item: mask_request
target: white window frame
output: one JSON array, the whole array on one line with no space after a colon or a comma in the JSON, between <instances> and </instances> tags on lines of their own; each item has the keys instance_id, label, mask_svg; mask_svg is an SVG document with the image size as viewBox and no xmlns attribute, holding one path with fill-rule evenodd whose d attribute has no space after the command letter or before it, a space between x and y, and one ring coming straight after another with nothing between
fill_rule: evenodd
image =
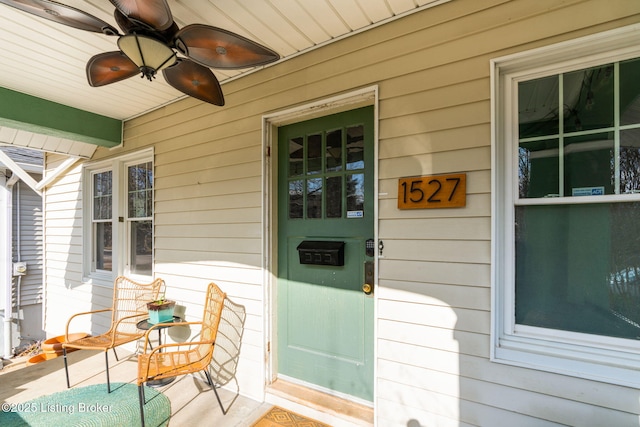
<instances>
[{"instance_id":1,"label":"white window frame","mask_svg":"<svg viewBox=\"0 0 640 427\"><path fill-rule=\"evenodd\" d=\"M90 257L89 261L90 265L90 271L97 275L104 276L111 276L111 271L107 270L97 269L94 258L96 247L96 241L95 224L102 222L111 222L113 225L113 205L114 201L113 186L113 170L109 167L107 168L102 168L91 170L89 172L89 183L88 187L90 191L90 208L86 211L90 212L90 219L91 225L89 226L90 242ZM112 172L112 191L111 195L112 209L111 218L108 220L98 220L94 219L95 215L94 208L94 178L96 175L105 172ZM112 235L112 248L114 243ZM115 232L112 227L112 234Z\"/></svg>"},{"instance_id":2,"label":"white window frame","mask_svg":"<svg viewBox=\"0 0 640 427\"><path fill-rule=\"evenodd\" d=\"M634 387L639 387L640 381L637 372L640 368L640 342L622 339L534 327L515 324L515 267L514 205L536 204L534 200L518 199L518 179L517 175L518 141L517 86L518 82L640 57L640 24L605 32L491 60L492 168L492 304L491 361ZM580 203L639 201L639 194L612 195L580 197ZM574 197L562 197L545 200L545 204L577 203Z\"/></svg>"},{"instance_id":3,"label":"white window frame","mask_svg":"<svg viewBox=\"0 0 640 427\"><path fill-rule=\"evenodd\" d=\"M115 277L119 275L125 275L139 281L147 281L154 276L154 262L152 261L152 270L150 275L132 274L129 267L130 253L130 245L129 236L131 227L127 212L127 167L133 164L151 162L154 169L154 161L153 148L137 152L96 162L86 163L83 167L83 193L87 195L83 200L84 212L89 212L84 217L83 225L84 229L83 238L83 246L89 250L83 250L83 271L84 281L111 286ZM93 206L93 174L112 170L112 220L113 240L112 271L96 270L93 264L93 253L94 245L92 212ZM152 254L152 260L155 259L155 243ZM155 201L155 184L152 192ZM153 231L154 214L151 218Z\"/></svg>"},{"instance_id":4,"label":"white window frame","mask_svg":"<svg viewBox=\"0 0 640 427\"><path fill-rule=\"evenodd\" d=\"M125 273L130 277L140 277L147 278L153 276L153 260L152 263L152 272L150 276L131 273L130 264L129 264L132 258L131 247L131 239L133 224L134 222L151 221L152 227L153 230L153 210L151 216L143 217L130 217L128 209L128 198L129 194L128 189L128 167L140 164L150 162L153 172L153 162L152 158L135 158L133 159L127 159L127 161L122 164L123 183L122 188L122 207L123 205L122 216L124 217L125 231L124 254L125 264ZM153 186L152 188L152 196L153 194Z\"/></svg>"}]
</instances>

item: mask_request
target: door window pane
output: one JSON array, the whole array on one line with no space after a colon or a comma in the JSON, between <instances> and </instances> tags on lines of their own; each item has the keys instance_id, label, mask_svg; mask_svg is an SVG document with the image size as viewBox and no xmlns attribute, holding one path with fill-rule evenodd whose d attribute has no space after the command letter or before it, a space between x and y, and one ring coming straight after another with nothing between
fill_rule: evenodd
<instances>
[{"instance_id":1,"label":"door window pane","mask_svg":"<svg viewBox=\"0 0 640 427\"><path fill-rule=\"evenodd\" d=\"M307 146L307 174L316 174L322 172L322 136L319 134L308 135Z\"/></svg>"},{"instance_id":2,"label":"door window pane","mask_svg":"<svg viewBox=\"0 0 640 427\"><path fill-rule=\"evenodd\" d=\"M307 205L307 218L313 219L314 218L322 218L322 204L323 182L323 178L315 178L307 180L307 195L306 199Z\"/></svg>"},{"instance_id":3,"label":"door window pane","mask_svg":"<svg viewBox=\"0 0 640 427\"><path fill-rule=\"evenodd\" d=\"M342 131L340 128L339 130L331 131L327 133L326 138L326 171L338 171L342 169Z\"/></svg>"},{"instance_id":4,"label":"door window pane","mask_svg":"<svg viewBox=\"0 0 640 427\"><path fill-rule=\"evenodd\" d=\"M361 217L364 213L364 174L352 174L347 176L347 217ZM360 213L360 216L355 214Z\"/></svg>"},{"instance_id":5,"label":"door window pane","mask_svg":"<svg viewBox=\"0 0 640 427\"><path fill-rule=\"evenodd\" d=\"M347 140L346 146L347 152L347 164L346 166L347 170L353 170L362 169L365 167L364 162L364 128L361 124L356 126L346 128Z\"/></svg>"},{"instance_id":6,"label":"door window pane","mask_svg":"<svg viewBox=\"0 0 640 427\"><path fill-rule=\"evenodd\" d=\"M342 217L342 177L340 176L326 178L326 185L327 189L326 194L326 218L338 218Z\"/></svg>"},{"instance_id":7,"label":"door window pane","mask_svg":"<svg viewBox=\"0 0 640 427\"><path fill-rule=\"evenodd\" d=\"M303 208L304 186L304 180L297 180L289 182L289 209L288 207L289 214L289 218L293 219L298 218L303 218Z\"/></svg>"},{"instance_id":8,"label":"door window pane","mask_svg":"<svg viewBox=\"0 0 640 427\"><path fill-rule=\"evenodd\" d=\"M345 216L345 206L352 206L351 218L362 217L364 193L364 173L354 174L348 171L364 169L364 125L353 125L335 129L319 130L304 137L288 138L289 145L288 162L288 215L290 219L303 218L315 219L328 218L340 218Z\"/></svg>"},{"instance_id":9,"label":"door window pane","mask_svg":"<svg viewBox=\"0 0 640 427\"><path fill-rule=\"evenodd\" d=\"M299 176L304 173L304 162L303 137L297 137L289 140L289 177Z\"/></svg>"}]
</instances>

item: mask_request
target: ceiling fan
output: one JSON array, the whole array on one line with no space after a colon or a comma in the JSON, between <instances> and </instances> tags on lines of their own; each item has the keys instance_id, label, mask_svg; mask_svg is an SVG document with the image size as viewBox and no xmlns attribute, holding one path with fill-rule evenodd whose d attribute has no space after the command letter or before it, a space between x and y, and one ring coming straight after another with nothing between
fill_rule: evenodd
<instances>
[{"instance_id":1,"label":"ceiling fan","mask_svg":"<svg viewBox=\"0 0 640 427\"><path fill-rule=\"evenodd\" d=\"M115 6L114 17L123 34L106 22L79 9L52 0L0 0L1 3L49 20L79 29L118 37L117 43L120 50L97 54L90 58L86 66L87 78L90 86L97 87L117 82L139 74L151 81L160 70L168 83L183 93L209 103L220 106L225 104L220 84L210 68L229 69L239 69L268 64L281 58L276 52L247 38L223 29L203 24L191 24L180 29L174 21L167 0L108 0Z\"/></svg>"}]
</instances>

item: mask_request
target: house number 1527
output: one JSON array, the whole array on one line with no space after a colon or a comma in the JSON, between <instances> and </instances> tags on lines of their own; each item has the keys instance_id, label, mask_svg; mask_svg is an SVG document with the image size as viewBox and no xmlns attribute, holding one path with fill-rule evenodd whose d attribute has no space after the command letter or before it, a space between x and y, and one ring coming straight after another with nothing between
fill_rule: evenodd
<instances>
[{"instance_id":1,"label":"house number 1527","mask_svg":"<svg viewBox=\"0 0 640 427\"><path fill-rule=\"evenodd\" d=\"M466 174L452 174L448 175L441 175L417 177L403 178L399 179L398 188L398 209L414 209L437 208L465 207L466 203Z\"/></svg>"}]
</instances>

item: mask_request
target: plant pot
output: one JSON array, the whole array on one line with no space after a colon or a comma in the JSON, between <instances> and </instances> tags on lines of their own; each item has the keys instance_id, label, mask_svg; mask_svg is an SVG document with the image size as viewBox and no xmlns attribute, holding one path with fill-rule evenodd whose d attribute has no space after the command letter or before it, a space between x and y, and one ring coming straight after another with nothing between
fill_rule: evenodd
<instances>
[{"instance_id":1,"label":"plant pot","mask_svg":"<svg viewBox=\"0 0 640 427\"><path fill-rule=\"evenodd\" d=\"M149 315L149 323L154 324L161 323L173 320L175 304L175 301L165 300L161 303L156 301L148 303L147 304L148 311Z\"/></svg>"}]
</instances>

